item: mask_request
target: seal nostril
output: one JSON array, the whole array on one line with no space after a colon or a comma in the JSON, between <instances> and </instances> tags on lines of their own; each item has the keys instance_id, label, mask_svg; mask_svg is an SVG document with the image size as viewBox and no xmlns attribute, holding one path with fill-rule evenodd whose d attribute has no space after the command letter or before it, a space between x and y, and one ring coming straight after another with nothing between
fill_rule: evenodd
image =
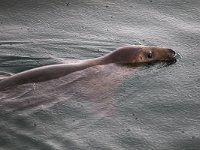
<instances>
[{"instance_id":1,"label":"seal nostril","mask_svg":"<svg viewBox=\"0 0 200 150\"><path fill-rule=\"evenodd\" d=\"M175 51L171 50L173 49L168 49L170 52L171 53L174 55L176 54Z\"/></svg>"}]
</instances>

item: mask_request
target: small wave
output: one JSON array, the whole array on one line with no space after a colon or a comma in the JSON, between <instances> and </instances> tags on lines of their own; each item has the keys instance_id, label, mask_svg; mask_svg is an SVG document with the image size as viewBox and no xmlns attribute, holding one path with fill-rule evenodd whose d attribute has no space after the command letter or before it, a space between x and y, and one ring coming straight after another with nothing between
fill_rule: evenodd
<instances>
[{"instance_id":1,"label":"small wave","mask_svg":"<svg viewBox=\"0 0 200 150\"><path fill-rule=\"evenodd\" d=\"M33 42L23 41L2 41L4 42L0 42L0 46L3 45L15 45L18 44L16 45L23 44L31 43Z\"/></svg>"}]
</instances>

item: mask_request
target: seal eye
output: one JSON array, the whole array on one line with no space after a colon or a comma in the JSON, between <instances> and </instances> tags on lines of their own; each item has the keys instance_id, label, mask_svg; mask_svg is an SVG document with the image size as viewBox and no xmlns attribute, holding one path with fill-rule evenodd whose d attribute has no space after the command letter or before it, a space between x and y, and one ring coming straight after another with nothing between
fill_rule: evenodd
<instances>
[{"instance_id":1,"label":"seal eye","mask_svg":"<svg viewBox=\"0 0 200 150\"><path fill-rule=\"evenodd\" d=\"M152 51L149 51L147 55L147 56L150 60L153 56L153 55Z\"/></svg>"}]
</instances>

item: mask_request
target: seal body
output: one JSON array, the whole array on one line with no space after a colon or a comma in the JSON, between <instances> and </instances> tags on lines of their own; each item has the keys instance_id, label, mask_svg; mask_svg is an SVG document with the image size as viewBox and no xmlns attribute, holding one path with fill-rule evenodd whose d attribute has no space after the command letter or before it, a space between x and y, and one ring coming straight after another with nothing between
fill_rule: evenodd
<instances>
[{"instance_id":1,"label":"seal body","mask_svg":"<svg viewBox=\"0 0 200 150\"><path fill-rule=\"evenodd\" d=\"M29 83L42 82L54 79L59 78L68 74L85 69L89 67L95 66L98 65L105 65L110 63L123 64L136 64L152 62L159 61L164 61L172 59L174 59L176 53L172 50L167 48L154 47L150 46L139 46L132 45L128 46L119 48L112 52L104 56L97 58L85 60L79 63L69 64L61 64L45 66L25 71L6 78L0 81L0 90L1 90L14 86Z\"/></svg>"}]
</instances>

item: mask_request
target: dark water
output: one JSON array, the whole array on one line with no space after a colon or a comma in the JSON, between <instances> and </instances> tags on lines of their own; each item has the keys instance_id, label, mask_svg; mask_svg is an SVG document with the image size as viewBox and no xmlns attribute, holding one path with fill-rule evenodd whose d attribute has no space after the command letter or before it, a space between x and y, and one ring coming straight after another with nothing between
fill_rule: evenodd
<instances>
[{"instance_id":1,"label":"dark water","mask_svg":"<svg viewBox=\"0 0 200 150\"><path fill-rule=\"evenodd\" d=\"M71 74L62 78L38 84L25 85L0 93L0 150L86 150L90 149L109 150L200 150L200 76L200 55L199 51L200 43L200 0L194 0L118 0L114 1L92 0L77 0L73 1L55 0L1 0L0 9L0 71L1 77L28 69L50 64L61 63L102 56L120 46L128 44L135 44L154 45L171 48L181 55L175 64L167 66L160 64L149 67L131 68L113 65L99 66Z\"/></svg>"}]
</instances>

